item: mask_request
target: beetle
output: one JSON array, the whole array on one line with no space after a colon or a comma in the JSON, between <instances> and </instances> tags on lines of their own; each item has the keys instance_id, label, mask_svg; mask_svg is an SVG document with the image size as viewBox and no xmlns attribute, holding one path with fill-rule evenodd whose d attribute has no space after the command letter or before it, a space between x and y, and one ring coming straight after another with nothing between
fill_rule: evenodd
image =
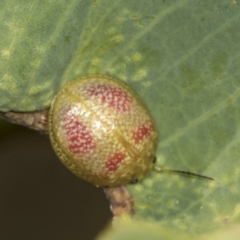
<instances>
[{"instance_id":1,"label":"beetle","mask_svg":"<svg viewBox=\"0 0 240 240\"><path fill-rule=\"evenodd\" d=\"M140 181L153 169L160 172L173 172L191 175L211 179L211 178L188 172L175 170L160 169L155 166L156 158L155 156L158 143L158 133L154 122L148 109L137 93L125 83L112 77L103 75L89 75L78 78L66 84L55 97L50 108L48 122L50 140L54 150L59 158L66 167L79 177L97 186L107 187L116 187Z\"/></svg>"}]
</instances>

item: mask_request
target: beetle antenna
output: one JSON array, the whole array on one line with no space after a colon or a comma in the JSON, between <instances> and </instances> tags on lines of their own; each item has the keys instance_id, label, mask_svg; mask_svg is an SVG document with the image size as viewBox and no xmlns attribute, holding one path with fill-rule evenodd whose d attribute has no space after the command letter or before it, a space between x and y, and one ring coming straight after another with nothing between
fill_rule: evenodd
<instances>
[{"instance_id":1,"label":"beetle antenna","mask_svg":"<svg viewBox=\"0 0 240 240\"><path fill-rule=\"evenodd\" d=\"M210 180L214 180L213 178L206 176L190 172L186 171L176 170L164 169L154 166L154 170L158 172L176 173L179 174L191 176L194 176L200 178L204 178Z\"/></svg>"}]
</instances>

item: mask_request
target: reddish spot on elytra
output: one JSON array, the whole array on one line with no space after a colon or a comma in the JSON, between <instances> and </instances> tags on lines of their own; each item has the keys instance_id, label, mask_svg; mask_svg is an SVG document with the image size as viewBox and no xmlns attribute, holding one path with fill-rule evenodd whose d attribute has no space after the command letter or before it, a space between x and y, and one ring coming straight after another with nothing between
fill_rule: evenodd
<instances>
[{"instance_id":1,"label":"reddish spot on elytra","mask_svg":"<svg viewBox=\"0 0 240 240\"><path fill-rule=\"evenodd\" d=\"M133 133L133 139L136 144L138 144L142 142L142 141L148 137L153 129L153 125L151 123L150 125L142 124L143 125L139 125Z\"/></svg>"},{"instance_id":2,"label":"reddish spot on elytra","mask_svg":"<svg viewBox=\"0 0 240 240\"><path fill-rule=\"evenodd\" d=\"M91 150L95 148L95 144L93 139L90 133L87 128L83 123L78 120L74 114L68 114L68 115L64 117L63 122L64 120L64 126L63 126L66 137L68 142L69 150L74 154L81 154L90 152Z\"/></svg>"},{"instance_id":3,"label":"reddish spot on elytra","mask_svg":"<svg viewBox=\"0 0 240 240\"><path fill-rule=\"evenodd\" d=\"M124 112L129 112L130 110L132 100L125 90L110 85L104 84L99 84L101 83L97 84L93 84L87 87L86 91L89 96L92 96L98 98L102 103L106 103L111 107L119 111Z\"/></svg>"},{"instance_id":4,"label":"reddish spot on elytra","mask_svg":"<svg viewBox=\"0 0 240 240\"><path fill-rule=\"evenodd\" d=\"M125 159L126 155L125 153L121 152L116 152L106 161L105 166L107 169L106 173L108 174L116 172L116 171L119 167L122 161Z\"/></svg>"}]
</instances>

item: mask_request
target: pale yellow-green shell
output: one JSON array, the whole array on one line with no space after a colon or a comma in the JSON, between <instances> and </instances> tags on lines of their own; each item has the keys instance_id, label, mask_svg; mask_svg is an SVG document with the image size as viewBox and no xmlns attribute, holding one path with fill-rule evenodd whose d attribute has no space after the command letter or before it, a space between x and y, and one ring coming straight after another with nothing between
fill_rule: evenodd
<instances>
[{"instance_id":1,"label":"pale yellow-green shell","mask_svg":"<svg viewBox=\"0 0 240 240\"><path fill-rule=\"evenodd\" d=\"M121 81L108 76L98 75L90 75L75 80L65 85L56 96L53 101L49 113L49 132L52 145L56 153L65 166L78 176L83 179L92 183L97 186L104 186L115 187L124 185L143 178L151 171L154 165L153 161L155 154L158 141L156 128L147 108L136 93L127 85Z\"/></svg>"}]
</instances>

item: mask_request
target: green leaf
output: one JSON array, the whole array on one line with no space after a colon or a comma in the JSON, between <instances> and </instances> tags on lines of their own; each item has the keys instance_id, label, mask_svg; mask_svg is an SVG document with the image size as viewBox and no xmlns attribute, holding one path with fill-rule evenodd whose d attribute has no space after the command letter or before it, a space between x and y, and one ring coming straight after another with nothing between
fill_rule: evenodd
<instances>
[{"instance_id":1,"label":"green leaf","mask_svg":"<svg viewBox=\"0 0 240 240\"><path fill-rule=\"evenodd\" d=\"M150 105L160 133L160 141L157 156L157 166L165 168L189 171L213 177L214 181L164 173L152 172L149 177L140 184L129 186L130 193L135 196L135 209L137 217L158 221L161 226L171 227L180 231L198 234L217 229L240 221L240 197L238 187L240 183L239 172L240 154L239 149L240 145L239 128L240 85L238 65L239 65L240 47L238 43L240 39L240 35L237 29L239 19L239 6L230 1L188 1L166 17L163 22L154 27L160 31L156 31L151 35L158 36L159 42L155 52L164 52L166 57L159 67L152 79L157 79L158 83L152 81L149 87ZM171 7L175 5L172 1Z\"/></svg>"},{"instance_id":2,"label":"green leaf","mask_svg":"<svg viewBox=\"0 0 240 240\"><path fill-rule=\"evenodd\" d=\"M67 75L67 80L63 78L64 72L74 56L77 52L78 44L82 44L79 40L86 21L88 12L92 4L92 1L84 1L74 0L66 2L65 0L49 1L36 0L34 1L21 0L5 1L0 1L0 30L1 34L0 43L0 111L7 111L11 110L18 111L31 111L43 109L49 106L54 96L59 90L63 84L70 80Z\"/></svg>"},{"instance_id":3,"label":"green leaf","mask_svg":"<svg viewBox=\"0 0 240 240\"><path fill-rule=\"evenodd\" d=\"M97 238L97 240L120 240L131 239L144 240L148 239L155 240L189 240L193 238L187 237L188 236L182 234L178 234L169 229L165 229L161 227L156 224L142 221L134 221L125 217L121 217L121 218L114 221L112 226L101 233Z\"/></svg>"},{"instance_id":4,"label":"green leaf","mask_svg":"<svg viewBox=\"0 0 240 240\"><path fill-rule=\"evenodd\" d=\"M239 225L237 225L228 229L222 230L217 233L211 233L207 235L197 236L187 236L183 234L180 234L170 229L165 228L165 229L152 222L151 223L137 220L132 220L125 217L120 217L122 218L116 220L111 228L108 228L100 234L97 238L97 240L118 240L133 239L144 240L148 239L155 240L192 240L190 239L199 240L226 240L224 239L233 240L238 240L240 232Z\"/></svg>"},{"instance_id":5,"label":"green leaf","mask_svg":"<svg viewBox=\"0 0 240 240\"><path fill-rule=\"evenodd\" d=\"M137 1L121 0L116 1L104 0L93 1L83 0L63 0L41 1L14 0L0 2L0 29L1 33L0 44L0 111L31 111L47 108L58 90L67 82L79 76L95 73L107 74L125 81L134 88L145 101L152 113L160 133L159 147L157 153L157 166L172 169L189 171L213 177L214 181L164 173L160 174L153 171L142 183L127 186L134 198L136 218L154 221L163 227L172 228L176 231L192 234L206 233L240 221L240 196L238 192L240 167L240 132L240 81L239 76L240 54L240 34L239 29L240 9L238 0L177 0L159 1L141 0Z\"/></svg>"}]
</instances>

